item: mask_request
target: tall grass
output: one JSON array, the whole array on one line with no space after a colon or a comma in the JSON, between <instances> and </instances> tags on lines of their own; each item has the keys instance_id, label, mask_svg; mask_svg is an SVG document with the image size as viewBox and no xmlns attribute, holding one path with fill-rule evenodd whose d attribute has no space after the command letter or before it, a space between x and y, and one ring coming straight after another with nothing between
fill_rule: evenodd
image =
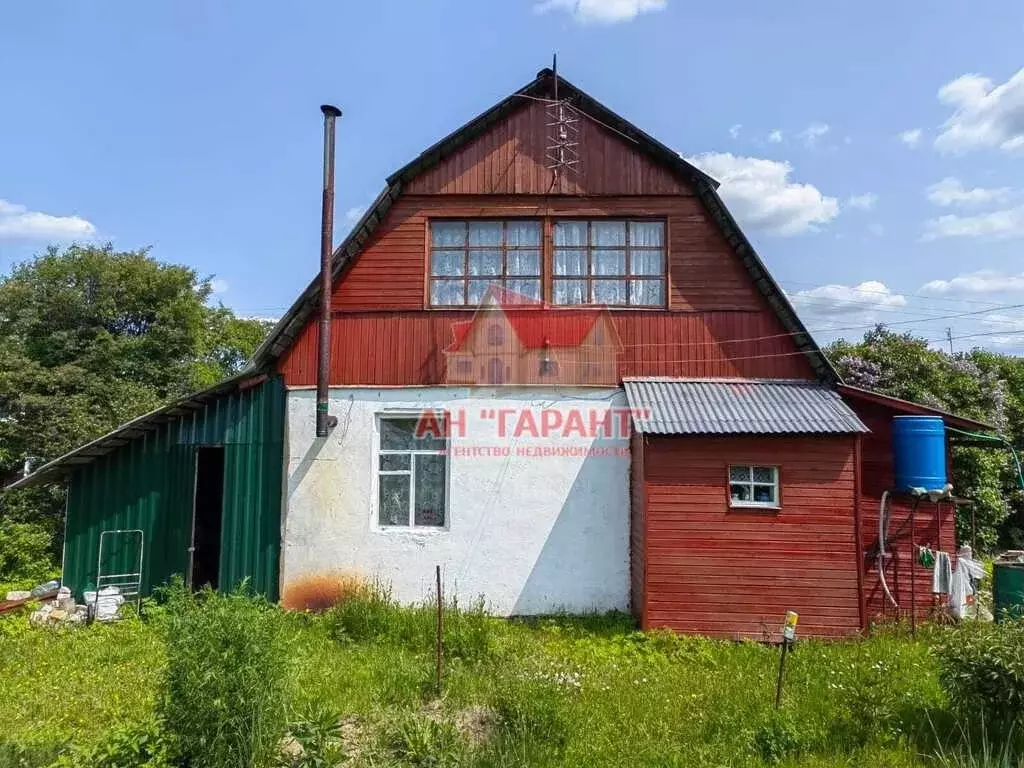
<instances>
[{"instance_id":1,"label":"tall grass","mask_svg":"<svg viewBox=\"0 0 1024 768\"><path fill-rule=\"evenodd\" d=\"M267 768L277 761L285 732L288 670L285 624L279 609L242 591L223 595L208 590L194 596L184 591L176 596L166 621L167 641L167 662L156 711L170 743L183 765L208 768Z\"/></svg>"}]
</instances>

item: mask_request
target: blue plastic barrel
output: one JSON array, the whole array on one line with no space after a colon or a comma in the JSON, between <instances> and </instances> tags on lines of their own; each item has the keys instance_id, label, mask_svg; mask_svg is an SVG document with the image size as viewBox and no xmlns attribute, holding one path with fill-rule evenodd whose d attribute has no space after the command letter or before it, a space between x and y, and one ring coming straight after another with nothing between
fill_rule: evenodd
<instances>
[{"instance_id":1,"label":"blue plastic barrel","mask_svg":"<svg viewBox=\"0 0 1024 768\"><path fill-rule=\"evenodd\" d=\"M894 462L895 485L897 490L908 490L912 488L923 488L930 491L944 489L947 482L944 422L940 416L894 416L892 428L892 442Z\"/></svg>"}]
</instances>

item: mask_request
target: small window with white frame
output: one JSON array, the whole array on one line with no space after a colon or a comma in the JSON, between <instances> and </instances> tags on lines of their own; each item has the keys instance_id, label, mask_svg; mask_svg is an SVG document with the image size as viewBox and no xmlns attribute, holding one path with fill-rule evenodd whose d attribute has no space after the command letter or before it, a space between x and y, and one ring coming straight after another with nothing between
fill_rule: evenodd
<instances>
[{"instance_id":1,"label":"small window with white frame","mask_svg":"<svg viewBox=\"0 0 1024 768\"><path fill-rule=\"evenodd\" d=\"M443 417L431 417L426 421L415 415L380 415L379 420L380 438L377 461L378 489L377 523L381 527L427 528L443 528L446 524L447 492L447 452L446 424Z\"/></svg>"},{"instance_id":2,"label":"small window with white frame","mask_svg":"<svg viewBox=\"0 0 1024 768\"><path fill-rule=\"evenodd\" d=\"M730 501L732 507L758 507L777 508L780 502L779 487L779 467L755 465L730 465L729 469Z\"/></svg>"}]
</instances>

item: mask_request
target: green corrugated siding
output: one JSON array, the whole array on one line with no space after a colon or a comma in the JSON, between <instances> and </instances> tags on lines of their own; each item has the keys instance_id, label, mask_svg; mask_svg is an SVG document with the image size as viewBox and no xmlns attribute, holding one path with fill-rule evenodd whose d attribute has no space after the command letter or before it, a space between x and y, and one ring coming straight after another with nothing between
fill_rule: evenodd
<instances>
[{"instance_id":1,"label":"green corrugated siding","mask_svg":"<svg viewBox=\"0 0 1024 768\"><path fill-rule=\"evenodd\" d=\"M189 416L176 419L77 470L70 481L64 563L64 583L78 593L95 580L100 531L107 529L139 529L145 530L144 591L187 571L191 528L196 446L222 445L225 449L225 474L219 583L227 589L247 577L254 588L274 600L278 598L285 394L281 378L274 378L248 390L223 394ZM127 545L105 557L104 572L114 568L129 569L132 553Z\"/></svg>"}]
</instances>

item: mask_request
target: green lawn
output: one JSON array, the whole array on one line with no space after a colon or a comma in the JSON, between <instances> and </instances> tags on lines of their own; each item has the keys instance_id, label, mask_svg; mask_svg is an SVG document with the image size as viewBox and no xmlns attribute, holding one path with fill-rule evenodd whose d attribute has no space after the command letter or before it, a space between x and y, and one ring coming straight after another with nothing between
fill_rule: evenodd
<instances>
[{"instance_id":1,"label":"green lawn","mask_svg":"<svg viewBox=\"0 0 1024 768\"><path fill-rule=\"evenodd\" d=\"M936 732L946 733L953 723L929 645L943 630L931 627L915 642L895 632L856 642L801 642L788 660L783 709L773 710L779 649L753 644L635 633L626 617L547 620L528 623L453 616L443 696L436 700L429 610L398 612L401 625L365 629L362 616L285 616L291 707L296 716L316 710L344 720L350 765L603 766L910 766L935 764ZM0 766L48 764L44 757L63 744L101 743L112 728L150 718L166 658L163 620L127 620L114 625L62 630L27 629L25 616L0 621L0 746ZM475 730L464 725L475 718L483 723Z\"/></svg>"}]
</instances>

